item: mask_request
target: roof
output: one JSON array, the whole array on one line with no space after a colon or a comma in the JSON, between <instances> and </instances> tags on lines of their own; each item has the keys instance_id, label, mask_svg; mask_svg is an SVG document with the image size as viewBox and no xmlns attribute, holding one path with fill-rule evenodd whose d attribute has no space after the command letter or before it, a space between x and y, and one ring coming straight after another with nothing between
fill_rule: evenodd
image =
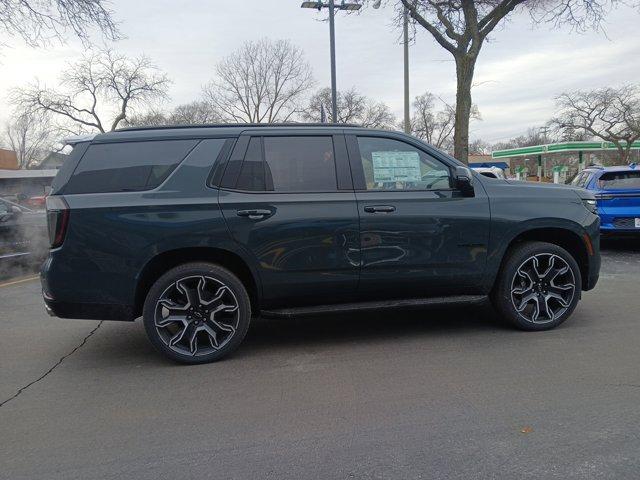
<instances>
[{"instance_id":1,"label":"roof","mask_svg":"<svg viewBox=\"0 0 640 480\"><path fill-rule=\"evenodd\" d=\"M616 148L614 144L610 142L563 142L557 143L531 146L518 148L493 151L492 156L494 159L501 158L536 155L555 153L564 153L586 151L598 151L615 150ZM633 149L640 149L640 141L635 141L631 147Z\"/></svg>"},{"instance_id":2,"label":"roof","mask_svg":"<svg viewBox=\"0 0 640 480\"><path fill-rule=\"evenodd\" d=\"M237 136L246 131L259 129L265 131L307 131L315 133L333 131L337 133L348 129L373 131L364 127L348 124L313 124L291 123L289 124L226 124L175 126L140 128L127 128L96 135L93 139L93 143L120 141L195 138L222 138L226 136Z\"/></svg>"},{"instance_id":3,"label":"roof","mask_svg":"<svg viewBox=\"0 0 640 480\"><path fill-rule=\"evenodd\" d=\"M633 163L628 165L612 166L607 167L594 165L586 167L585 170L590 170L602 172L613 172L636 171L640 171L640 166Z\"/></svg>"},{"instance_id":4,"label":"roof","mask_svg":"<svg viewBox=\"0 0 640 480\"><path fill-rule=\"evenodd\" d=\"M0 179L10 179L33 178L54 178L59 171L56 169L30 170L12 170L0 169Z\"/></svg>"}]
</instances>

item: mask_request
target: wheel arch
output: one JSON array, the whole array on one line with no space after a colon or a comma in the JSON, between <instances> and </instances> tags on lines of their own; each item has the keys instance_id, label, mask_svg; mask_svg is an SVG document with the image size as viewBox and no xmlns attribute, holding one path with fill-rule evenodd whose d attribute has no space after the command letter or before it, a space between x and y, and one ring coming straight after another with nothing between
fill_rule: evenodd
<instances>
[{"instance_id":1,"label":"wheel arch","mask_svg":"<svg viewBox=\"0 0 640 480\"><path fill-rule=\"evenodd\" d=\"M179 265L191 262L211 262L227 269L237 276L246 288L250 298L252 310L256 312L260 310L261 288L257 273L252 271L248 263L237 253L224 249L212 247L187 247L165 251L154 256L145 264L137 278L134 309L136 317L141 315L146 295L153 284L162 274Z\"/></svg>"},{"instance_id":2,"label":"wheel arch","mask_svg":"<svg viewBox=\"0 0 640 480\"><path fill-rule=\"evenodd\" d=\"M498 271L493 282L494 286L498 280L499 272L501 272L507 258L509 251L515 246L524 242L535 241L550 243L558 246L564 249L571 254L576 261L579 267L581 276L582 289L588 289L589 261L589 254L587 245L582 235L570 228L556 227L535 227L518 232L509 242L504 250Z\"/></svg>"}]
</instances>

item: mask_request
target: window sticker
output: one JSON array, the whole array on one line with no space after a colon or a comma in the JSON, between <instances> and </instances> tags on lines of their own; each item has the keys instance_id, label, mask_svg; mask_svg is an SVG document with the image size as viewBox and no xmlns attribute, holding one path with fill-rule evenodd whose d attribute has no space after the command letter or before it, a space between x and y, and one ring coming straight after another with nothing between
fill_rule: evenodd
<instances>
[{"instance_id":1,"label":"window sticker","mask_svg":"<svg viewBox=\"0 0 640 480\"><path fill-rule=\"evenodd\" d=\"M418 152L404 151L380 151L376 152L372 152L374 182L421 182L420 160Z\"/></svg>"}]
</instances>

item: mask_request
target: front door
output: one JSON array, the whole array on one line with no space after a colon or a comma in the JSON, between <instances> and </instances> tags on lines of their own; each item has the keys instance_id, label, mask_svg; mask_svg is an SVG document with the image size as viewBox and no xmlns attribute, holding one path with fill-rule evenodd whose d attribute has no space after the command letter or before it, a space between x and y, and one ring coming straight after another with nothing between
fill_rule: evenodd
<instances>
[{"instance_id":1,"label":"front door","mask_svg":"<svg viewBox=\"0 0 640 480\"><path fill-rule=\"evenodd\" d=\"M359 291L362 295L378 299L382 297L424 297L455 293L466 293L470 287L479 283L484 273L489 235L490 217L488 198L480 185L476 187L475 197L466 197L452 188L451 169L453 165L417 144L407 143L404 138L371 134L366 136L347 136L360 222L362 266Z\"/></svg>"},{"instance_id":2,"label":"front door","mask_svg":"<svg viewBox=\"0 0 640 480\"><path fill-rule=\"evenodd\" d=\"M313 303L321 304L348 300L354 296L357 287L359 266L358 235L358 217L343 135L328 135L325 130L323 134L266 135L260 132L239 138L223 179L219 197L219 201L232 236L252 255L261 278L264 307L292 306Z\"/></svg>"}]
</instances>

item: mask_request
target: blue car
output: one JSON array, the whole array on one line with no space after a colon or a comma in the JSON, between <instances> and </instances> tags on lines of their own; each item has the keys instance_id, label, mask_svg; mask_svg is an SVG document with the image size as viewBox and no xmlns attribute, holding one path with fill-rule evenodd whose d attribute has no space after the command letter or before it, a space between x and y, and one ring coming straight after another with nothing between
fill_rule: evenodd
<instances>
[{"instance_id":1,"label":"blue car","mask_svg":"<svg viewBox=\"0 0 640 480\"><path fill-rule=\"evenodd\" d=\"M627 166L604 167L598 166L590 166L578 174L570 184L584 188L593 192L597 200L597 210L601 220L601 233L635 233L640 234L640 169L635 163Z\"/></svg>"}]
</instances>

